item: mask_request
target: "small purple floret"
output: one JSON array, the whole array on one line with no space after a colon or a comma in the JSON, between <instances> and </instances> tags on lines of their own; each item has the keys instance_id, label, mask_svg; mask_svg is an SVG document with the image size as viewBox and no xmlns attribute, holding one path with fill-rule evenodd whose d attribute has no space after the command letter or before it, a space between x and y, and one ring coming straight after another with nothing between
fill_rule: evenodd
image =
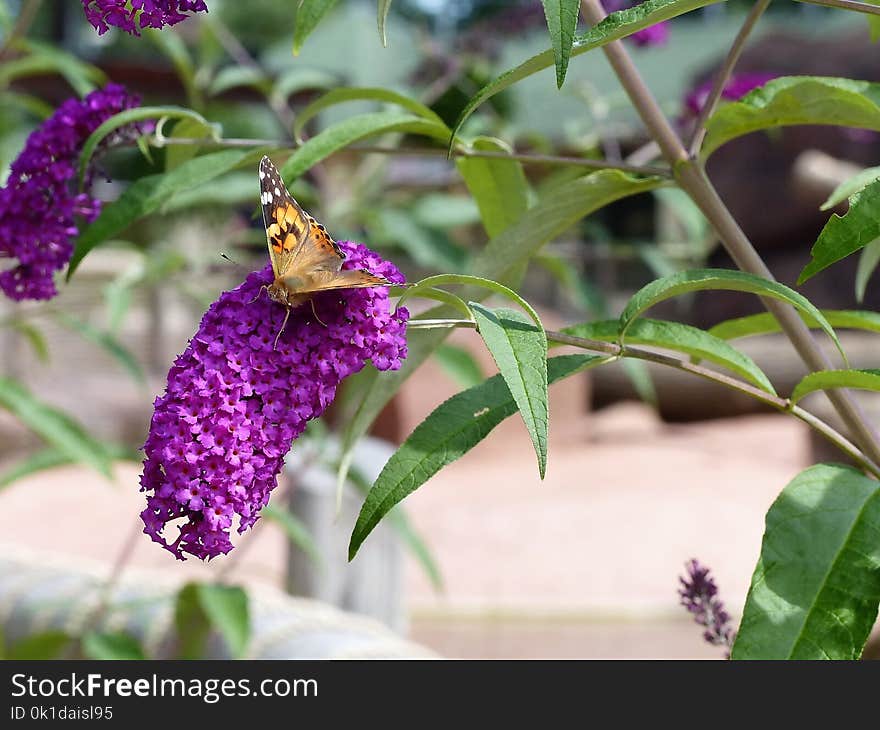
<instances>
[{"instance_id":1,"label":"small purple floret","mask_svg":"<svg viewBox=\"0 0 880 730\"><path fill-rule=\"evenodd\" d=\"M721 95L722 99L728 101L736 101L755 89L760 87L778 76L775 74L764 72L735 74L726 83ZM714 85L714 80L710 79L696 86L685 96L685 106L688 113L694 117L698 117L707 101Z\"/></svg>"},{"instance_id":2,"label":"small purple floret","mask_svg":"<svg viewBox=\"0 0 880 730\"><path fill-rule=\"evenodd\" d=\"M188 13L207 12L208 8L204 0L81 0L86 17L100 35L106 33L112 25L132 35L140 35L140 30L147 28L159 29L181 22L189 17Z\"/></svg>"},{"instance_id":3,"label":"small purple floret","mask_svg":"<svg viewBox=\"0 0 880 730\"><path fill-rule=\"evenodd\" d=\"M405 332L408 313L403 307L392 311L386 287L336 290L312 297L320 322L316 321L309 303L293 309L275 350L272 348L285 316L285 307L269 299L262 287L272 282L271 266L250 274L242 285L221 295L204 316L197 332L170 369L165 393L157 399L149 433L141 485L147 496L147 507L141 514L147 534L181 560L188 554L206 560L232 550L231 529L242 533L253 525L275 486L286 453L311 419L319 417L330 404L342 379L361 370L369 359L378 370L398 370L407 351ZM347 257L344 268L363 268L400 284L405 279L396 267L359 243L339 242ZM176 537L162 534L169 522L179 523Z\"/></svg>"},{"instance_id":4,"label":"small purple floret","mask_svg":"<svg viewBox=\"0 0 880 730\"><path fill-rule=\"evenodd\" d=\"M695 558L686 563L687 575L678 579L681 585L679 590L680 604L686 608L697 624L705 628L703 636L706 641L715 646L725 646L729 649L733 645L734 632L730 625L730 616L726 611L723 603L717 595L718 590L714 580L710 575L710 569L701 565Z\"/></svg>"},{"instance_id":5,"label":"small purple floret","mask_svg":"<svg viewBox=\"0 0 880 730\"><path fill-rule=\"evenodd\" d=\"M105 88L93 91L83 99L68 99L28 137L24 149L12 164L8 181L0 193L0 259L11 258L18 262L0 272L0 289L13 300L47 300L57 295L53 274L67 264L73 252L73 238L78 235L77 216L92 222L100 212L100 202L85 193L77 194L73 190L79 154L85 141L98 126L115 114L138 105L140 100L116 84L108 84ZM113 141L130 134L141 134L143 126L131 125L117 131Z\"/></svg>"},{"instance_id":6,"label":"small purple floret","mask_svg":"<svg viewBox=\"0 0 880 730\"><path fill-rule=\"evenodd\" d=\"M663 45L668 41L669 35L669 21L664 21L637 31L626 38L639 47L647 47ZM602 0L602 4L608 14L631 8L641 4L642 0Z\"/></svg>"}]
</instances>

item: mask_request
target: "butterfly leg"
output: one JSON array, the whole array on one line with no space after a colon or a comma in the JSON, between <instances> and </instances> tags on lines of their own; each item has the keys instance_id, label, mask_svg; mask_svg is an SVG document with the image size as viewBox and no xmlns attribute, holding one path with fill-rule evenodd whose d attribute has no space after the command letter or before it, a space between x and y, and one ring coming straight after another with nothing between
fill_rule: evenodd
<instances>
[{"instance_id":1,"label":"butterfly leg","mask_svg":"<svg viewBox=\"0 0 880 730\"><path fill-rule=\"evenodd\" d=\"M321 320L317 313L313 299L309 299L314 317L317 321L326 328L327 324Z\"/></svg>"},{"instance_id":2,"label":"butterfly leg","mask_svg":"<svg viewBox=\"0 0 880 730\"><path fill-rule=\"evenodd\" d=\"M257 295L251 300L250 300L249 304L251 304L257 301L260 297L263 291L266 290L268 293L268 286L264 284L265 285L262 285L258 291Z\"/></svg>"},{"instance_id":3,"label":"butterfly leg","mask_svg":"<svg viewBox=\"0 0 880 730\"><path fill-rule=\"evenodd\" d=\"M277 349L277 343L287 324L291 311L291 307L287 306L286 309L286 313L282 325L277 334L273 346L273 351Z\"/></svg>"}]
</instances>

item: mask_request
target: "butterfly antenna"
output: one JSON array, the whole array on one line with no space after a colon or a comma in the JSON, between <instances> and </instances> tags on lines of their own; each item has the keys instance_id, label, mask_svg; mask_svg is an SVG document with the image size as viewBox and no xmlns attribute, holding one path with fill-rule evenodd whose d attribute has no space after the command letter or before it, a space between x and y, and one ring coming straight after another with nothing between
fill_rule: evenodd
<instances>
[{"instance_id":1,"label":"butterfly antenna","mask_svg":"<svg viewBox=\"0 0 880 730\"><path fill-rule=\"evenodd\" d=\"M239 265L237 261L236 261L230 257L224 252L220 252L220 256L227 261L235 265Z\"/></svg>"},{"instance_id":2,"label":"butterfly antenna","mask_svg":"<svg viewBox=\"0 0 880 730\"><path fill-rule=\"evenodd\" d=\"M264 284L265 285L262 285L258 291L257 295L251 300L250 300L249 304L251 304L257 301L260 297L263 291L266 290L268 293L268 286Z\"/></svg>"}]
</instances>

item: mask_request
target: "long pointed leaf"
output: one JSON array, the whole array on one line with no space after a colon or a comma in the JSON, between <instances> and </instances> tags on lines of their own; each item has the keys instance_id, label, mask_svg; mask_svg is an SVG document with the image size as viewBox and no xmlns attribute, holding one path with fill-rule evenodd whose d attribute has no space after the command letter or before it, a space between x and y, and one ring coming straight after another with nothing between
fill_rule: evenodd
<instances>
[{"instance_id":1,"label":"long pointed leaf","mask_svg":"<svg viewBox=\"0 0 880 730\"><path fill-rule=\"evenodd\" d=\"M628 328L641 313L663 300L686 293L704 290L726 290L746 292L783 301L793 306L803 315L807 315L817 322L822 330L832 339L845 361L846 357L835 331L820 311L802 295L779 283L736 270L718 269L699 269L681 272L653 281L634 294L626 306L620 318L620 336L624 336Z\"/></svg>"},{"instance_id":2,"label":"long pointed leaf","mask_svg":"<svg viewBox=\"0 0 880 730\"><path fill-rule=\"evenodd\" d=\"M877 616L880 585L880 483L846 466L820 464L804 471L788 484L767 513L765 533L732 654L733 659L858 659Z\"/></svg>"},{"instance_id":3,"label":"long pointed leaf","mask_svg":"<svg viewBox=\"0 0 880 730\"><path fill-rule=\"evenodd\" d=\"M721 322L708 330L709 334L722 339L727 340L750 336L780 332L781 328L778 322L772 314L766 312ZM855 329L880 333L880 313L870 311L854 310L821 310L822 314L830 325L835 328L846 329ZM820 329L820 325L810 315L805 315L804 320L808 327L815 329Z\"/></svg>"},{"instance_id":4,"label":"long pointed leaf","mask_svg":"<svg viewBox=\"0 0 880 730\"><path fill-rule=\"evenodd\" d=\"M543 328L532 323L527 316L516 310L504 308L492 310L474 302L470 302L480 333L511 393L516 403L533 443L537 455L540 478L544 478L546 469L548 424L547 381L547 339Z\"/></svg>"},{"instance_id":5,"label":"long pointed leaf","mask_svg":"<svg viewBox=\"0 0 880 730\"><path fill-rule=\"evenodd\" d=\"M807 375L797 384L792 393L791 398L792 403L796 403L805 396L816 391L838 388L849 388L874 391L880 391L880 370L866 369L862 370L833 370L813 372Z\"/></svg>"},{"instance_id":6,"label":"long pointed leaf","mask_svg":"<svg viewBox=\"0 0 880 730\"><path fill-rule=\"evenodd\" d=\"M578 16L580 0L542 0L546 20L551 41L556 69L557 88L561 88L564 82L570 58Z\"/></svg>"},{"instance_id":7,"label":"long pointed leaf","mask_svg":"<svg viewBox=\"0 0 880 730\"><path fill-rule=\"evenodd\" d=\"M383 47L387 47L386 26L387 17L393 0L377 0L377 24L380 37Z\"/></svg>"},{"instance_id":8,"label":"long pointed leaf","mask_svg":"<svg viewBox=\"0 0 880 730\"><path fill-rule=\"evenodd\" d=\"M293 51L294 55L298 55L305 41L318 25L323 18L336 4L337 0L300 0L296 15L296 23L294 33Z\"/></svg>"}]
</instances>

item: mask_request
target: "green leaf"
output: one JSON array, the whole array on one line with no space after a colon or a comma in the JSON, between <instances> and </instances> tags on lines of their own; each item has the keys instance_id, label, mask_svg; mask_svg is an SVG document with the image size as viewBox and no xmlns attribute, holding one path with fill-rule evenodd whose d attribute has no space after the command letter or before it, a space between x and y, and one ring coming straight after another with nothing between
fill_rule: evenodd
<instances>
[{"instance_id":1,"label":"green leaf","mask_svg":"<svg viewBox=\"0 0 880 730\"><path fill-rule=\"evenodd\" d=\"M144 37L153 43L165 57L170 60L185 90L189 105L198 108L202 106L201 88L197 80L197 72L193 59L181 34L149 28L143 31Z\"/></svg>"},{"instance_id":2,"label":"green leaf","mask_svg":"<svg viewBox=\"0 0 880 730\"><path fill-rule=\"evenodd\" d=\"M24 336L28 341L35 355L41 362L46 363L49 361L49 350L48 343L44 335L35 325L20 319L13 319L10 323L10 327Z\"/></svg>"},{"instance_id":3,"label":"green leaf","mask_svg":"<svg viewBox=\"0 0 880 730\"><path fill-rule=\"evenodd\" d=\"M732 651L732 659L858 659L877 616L880 581L880 483L846 466L820 464L807 469L787 485L768 512L762 547L744 609L743 617Z\"/></svg>"},{"instance_id":4,"label":"green leaf","mask_svg":"<svg viewBox=\"0 0 880 730\"><path fill-rule=\"evenodd\" d=\"M387 16L391 6L392 0L377 0L377 24L379 34L383 47L387 47L386 24Z\"/></svg>"},{"instance_id":5,"label":"green leaf","mask_svg":"<svg viewBox=\"0 0 880 730\"><path fill-rule=\"evenodd\" d=\"M197 139L209 139L217 134L214 126L202 120L186 117L179 120L174 126L170 139L178 138ZM195 144L170 144L165 147L165 170L169 171L179 167L182 163L195 157L201 149L201 145Z\"/></svg>"},{"instance_id":6,"label":"green leaf","mask_svg":"<svg viewBox=\"0 0 880 730\"><path fill-rule=\"evenodd\" d=\"M35 398L21 385L12 379L0 377L0 406L9 411L25 425L51 445L75 461L88 464L108 478L111 476L109 455L103 445L88 434L81 425L64 413L49 406Z\"/></svg>"},{"instance_id":7,"label":"green leaf","mask_svg":"<svg viewBox=\"0 0 880 730\"><path fill-rule=\"evenodd\" d=\"M494 427L516 412L517 406L501 374L488 379L479 385L457 394L438 406L412 433L388 461L365 499L352 534L349 550L349 560L353 559L364 540L384 516L397 504L445 466L457 460L485 438ZM547 362L547 379L552 383L605 361L602 356L575 354L550 358Z\"/></svg>"},{"instance_id":8,"label":"green leaf","mask_svg":"<svg viewBox=\"0 0 880 730\"><path fill-rule=\"evenodd\" d=\"M29 55L0 65L0 87L11 79L7 74L11 72L11 77L33 73L57 73L65 79L79 96L84 96L107 81L106 75L97 67L84 62L75 55L64 51L56 46L25 39L19 39L12 44L18 49L24 51ZM29 73L21 74L22 68L19 63L31 69Z\"/></svg>"},{"instance_id":9,"label":"green leaf","mask_svg":"<svg viewBox=\"0 0 880 730\"><path fill-rule=\"evenodd\" d=\"M51 447L47 447L20 460L0 476L0 490L18 480L38 472L47 470L79 461L59 449ZM142 461L142 453L117 444L103 444L111 459L138 462Z\"/></svg>"},{"instance_id":10,"label":"green leaf","mask_svg":"<svg viewBox=\"0 0 880 730\"><path fill-rule=\"evenodd\" d=\"M147 120L172 119L192 119L207 128L213 128L209 122L199 114L187 108L175 106L152 106L148 107L138 107L125 110L111 117L97 127L86 140L80 152L78 165L77 182L78 187L82 189L87 168L90 161L99 144L111 133L117 129L131 123Z\"/></svg>"},{"instance_id":11,"label":"green leaf","mask_svg":"<svg viewBox=\"0 0 880 730\"><path fill-rule=\"evenodd\" d=\"M307 123L323 110L338 104L354 101L375 101L394 104L420 117L440 125L449 133L448 127L438 115L424 104L418 101L390 89L365 87L340 87L329 91L297 113L296 120L293 131L296 139L300 141L300 136Z\"/></svg>"},{"instance_id":12,"label":"green leaf","mask_svg":"<svg viewBox=\"0 0 880 730\"><path fill-rule=\"evenodd\" d=\"M547 340L543 327L537 326L518 310L503 308L492 310L474 302L469 302L478 326L478 330L497 365L516 403L533 443L537 457L540 477L544 478L546 468L548 427L547 360Z\"/></svg>"},{"instance_id":13,"label":"green leaf","mask_svg":"<svg viewBox=\"0 0 880 730\"><path fill-rule=\"evenodd\" d=\"M71 644L73 640L67 633L59 630L50 630L25 637L10 647L6 655L7 660L53 660L61 658L61 656Z\"/></svg>"},{"instance_id":14,"label":"green leaf","mask_svg":"<svg viewBox=\"0 0 880 730\"><path fill-rule=\"evenodd\" d=\"M880 167L873 167L865 169L838 185L826 201L821 205L821 210L825 211L835 207L840 203L846 200L872 182L880 178Z\"/></svg>"},{"instance_id":15,"label":"green leaf","mask_svg":"<svg viewBox=\"0 0 880 730\"><path fill-rule=\"evenodd\" d=\"M865 369L863 370L830 370L814 372L807 375L795 386L790 399L794 405L806 395L817 391L838 388L849 388L874 391L880 391L880 370Z\"/></svg>"},{"instance_id":16,"label":"green leaf","mask_svg":"<svg viewBox=\"0 0 880 730\"><path fill-rule=\"evenodd\" d=\"M323 18L335 4L337 0L300 0L296 15L296 21L293 44L293 54L298 55L306 39L314 30Z\"/></svg>"},{"instance_id":17,"label":"green leaf","mask_svg":"<svg viewBox=\"0 0 880 730\"><path fill-rule=\"evenodd\" d=\"M637 6L613 13L584 34L575 36L571 50L572 57L600 47L612 41L623 38L649 26L715 3L720 0L646 0ZM553 50L549 49L529 59L498 77L479 91L466 105L453 129L453 137L457 135L463 124L478 107L493 96L519 81L554 65L555 59Z\"/></svg>"},{"instance_id":18,"label":"green leaf","mask_svg":"<svg viewBox=\"0 0 880 730\"><path fill-rule=\"evenodd\" d=\"M82 652L86 658L98 660L142 660L146 659L145 653L138 640L129 634L120 632L89 632L82 637Z\"/></svg>"},{"instance_id":19,"label":"green leaf","mask_svg":"<svg viewBox=\"0 0 880 730\"><path fill-rule=\"evenodd\" d=\"M769 393L775 394L775 390L765 374L750 357L730 346L726 341L695 327L675 322L640 318L635 320L626 332L625 343L653 346L680 352L720 365ZM611 320L574 325L564 328L561 332L574 336L611 342L619 339L618 322Z\"/></svg>"},{"instance_id":20,"label":"green leaf","mask_svg":"<svg viewBox=\"0 0 880 730\"><path fill-rule=\"evenodd\" d=\"M87 322L75 318L62 311L58 311L55 315L56 319L67 328L79 334L85 339L101 347L123 367L135 381L141 384L146 384L146 378L142 368L133 354L110 333L99 329Z\"/></svg>"},{"instance_id":21,"label":"green leaf","mask_svg":"<svg viewBox=\"0 0 880 730\"><path fill-rule=\"evenodd\" d=\"M255 89L265 94L270 92L272 83L268 76L259 68L240 65L233 65L221 69L212 80L208 91L211 96L216 96L235 88L246 87Z\"/></svg>"},{"instance_id":22,"label":"green leaf","mask_svg":"<svg viewBox=\"0 0 880 730\"><path fill-rule=\"evenodd\" d=\"M223 637L233 657L238 659L243 655L250 633L250 624L247 595L241 588L216 584L189 583L178 592L175 608L175 623L178 637L180 659L196 659L202 656L211 629L217 630Z\"/></svg>"},{"instance_id":23,"label":"green leaf","mask_svg":"<svg viewBox=\"0 0 880 730\"><path fill-rule=\"evenodd\" d=\"M719 147L732 139L756 131L775 127L795 125L831 125L880 130L880 84L843 78L800 76L775 78L736 102L723 105L707 121L705 139L700 153L703 158L707 157Z\"/></svg>"},{"instance_id":24,"label":"green leaf","mask_svg":"<svg viewBox=\"0 0 880 730\"><path fill-rule=\"evenodd\" d=\"M324 130L308 140L289 158L280 171L284 179L289 183L319 162L342 149L364 138L390 132L405 132L422 135L444 141L448 140L449 132L444 124L435 122L416 115L392 111L359 114L346 119Z\"/></svg>"},{"instance_id":25,"label":"green leaf","mask_svg":"<svg viewBox=\"0 0 880 730\"><path fill-rule=\"evenodd\" d=\"M0 489L4 488L18 480L35 473L71 463L71 459L69 455L55 448L45 448L19 461L11 468L0 475Z\"/></svg>"},{"instance_id":26,"label":"green leaf","mask_svg":"<svg viewBox=\"0 0 880 730\"><path fill-rule=\"evenodd\" d=\"M472 387L483 381L485 377L478 363L468 350L461 347L446 344L442 344L436 350L434 355L443 370L457 383L462 387L467 388Z\"/></svg>"},{"instance_id":27,"label":"green leaf","mask_svg":"<svg viewBox=\"0 0 880 730\"><path fill-rule=\"evenodd\" d=\"M867 287L869 281L880 262L880 239L876 239L864 247L861 252L857 268L855 279L855 291L857 302L861 304L864 300Z\"/></svg>"},{"instance_id":28,"label":"green leaf","mask_svg":"<svg viewBox=\"0 0 880 730\"><path fill-rule=\"evenodd\" d=\"M850 196L848 212L842 216L833 214L822 230L811 250L811 261L803 270L798 279L798 285L803 283L832 264L861 249L880 238L880 180L876 180Z\"/></svg>"},{"instance_id":29,"label":"green leaf","mask_svg":"<svg viewBox=\"0 0 880 730\"><path fill-rule=\"evenodd\" d=\"M622 339L631 324L641 313L663 300L686 293L704 290L726 290L746 292L783 301L793 306L803 315L807 315L817 322L822 330L832 339L846 362L846 356L834 330L820 311L802 295L777 282L764 279L741 271L722 269L699 269L680 272L651 282L633 295L620 317L620 335Z\"/></svg>"},{"instance_id":30,"label":"green leaf","mask_svg":"<svg viewBox=\"0 0 880 730\"><path fill-rule=\"evenodd\" d=\"M271 93L271 98L274 103L285 103L291 95L306 90L330 89L340 82L337 76L327 71L317 69L294 66L281 74L277 79Z\"/></svg>"},{"instance_id":31,"label":"green leaf","mask_svg":"<svg viewBox=\"0 0 880 730\"><path fill-rule=\"evenodd\" d=\"M68 268L67 279L71 277L85 256L96 246L119 233L134 222L156 210L179 191L185 191L203 185L211 180L240 166L255 164L265 152L264 150L248 150L226 149L201 156L185 162L172 171L140 178L124 191L117 200L104 206L99 217L80 234Z\"/></svg>"},{"instance_id":32,"label":"green leaf","mask_svg":"<svg viewBox=\"0 0 880 730\"><path fill-rule=\"evenodd\" d=\"M277 508L270 504L262 508L261 515L268 521L276 523L283 529L289 541L316 563L321 561L320 552L307 526L287 509L283 508Z\"/></svg>"},{"instance_id":33,"label":"green leaf","mask_svg":"<svg viewBox=\"0 0 880 730\"><path fill-rule=\"evenodd\" d=\"M536 205L527 211L519 223L493 238L475 259L471 269L477 276L504 281L519 269L549 241L563 233L588 214L618 199L657 188L665 182L659 178L639 178L614 170L602 170L577 179L539 199ZM408 355L400 370L385 372L380 375L374 370L364 371L364 398L344 434L339 476L343 483L354 445L405 381L430 355L449 334L449 330L426 330L408 336ZM448 316L456 311L442 306L424 313L425 318Z\"/></svg>"},{"instance_id":34,"label":"green leaf","mask_svg":"<svg viewBox=\"0 0 880 730\"><path fill-rule=\"evenodd\" d=\"M551 40L556 70L557 87L561 88L564 82L571 53L574 36L577 24L580 0L542 0L546 20Z\"/></svg>"},{"instance_id":35,"label":"green leaf","mask_svg":"<svg viewBox=\"0 0 880 730\"><path fill-rule=\"evenodd\" d=\"M521 162L513 159L486 158L462 156L456 159L456 165L469 191L477 204L485 230L490 237L498 235L506 228L516 223L523 215L528 207L528 185ZM474 150L507 153L512 151L503 141L488 137L479 137L470 145Z\"/></svg>"},{"instance_id":36,"label":"green leaf","mask_svg":"<svg viewBox=\"0 0 880 730\"><path fill-rule=\"evenodd\" d=\"M250 634L250 623L247 594L239 587L214 584L199 584L198 589L200 604L211 623L224 638L234 658L239 658L244 654Z\"/></svg>"},{"instance_id":37,"label":"green leaf","mask_svg":"<svg viewBox=\"0 0 880 730\"><path fill-rule=\"evenodd\" d=\"M749 336L780 332L781 328L777 320L768 312L728 320L713 327L708 331L710 335L726 340ZM880 313L870 311L848 310L821 310L822 315L833 328L866 330L864 331L880 332ZM804 315L803 320L812 330L821 328L816 320L808 315Z\"/></svg>"}]
</instances>

